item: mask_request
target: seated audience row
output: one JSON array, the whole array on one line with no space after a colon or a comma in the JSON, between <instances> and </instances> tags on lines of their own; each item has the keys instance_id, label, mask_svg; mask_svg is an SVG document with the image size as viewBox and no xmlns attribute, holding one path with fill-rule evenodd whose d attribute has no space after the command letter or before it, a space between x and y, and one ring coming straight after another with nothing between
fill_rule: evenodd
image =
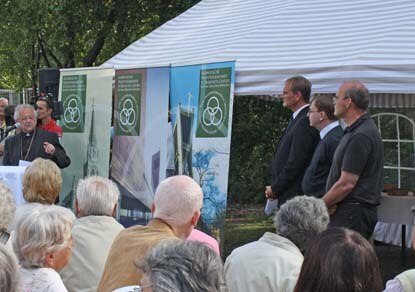
<instances>
[{"instance_id":1,"label":"seated audience row","mask_svg":"<svg viewBox=\"0 0 415 292\"><path fill-rule=\"evenodd\" d=\"M276 291L315 292L334 291L345 292L382 291L382 282L378 260L372 246L357 232L342 228L327 228L329 217L323 201L314 197L300 196L290 200L281 206L275 216L276 233L267 232L259 240L235 249L227 259L224 268L216 247L183 240L188 238L198 221L203 200L202 190L194 180L185 176L177 176L166 179L157 188L152 209L154 218L147 226L136 226L125 229L114 219L119 193L117 186L109 179L98 177L89 177L79 181L75 206L77 220L70 210L52 204L57 195L48 196L56 187L50 186L48 192L29 181L36 177L29 166L25 175L25 197L29 203L17 209L14 223L13 246L21 271L16 273L16 261L12 253L0 246L0 291L133 291L140 284L143 291L262 291ZM13 198L9 189L0 182L0 199L1 241L11 233L8 227L15 209ZM413 291L414 270L404 273L388 283L386 291ZM47 167L44 160L37 160L31 165Z\"/></svg>"}]
</instances>

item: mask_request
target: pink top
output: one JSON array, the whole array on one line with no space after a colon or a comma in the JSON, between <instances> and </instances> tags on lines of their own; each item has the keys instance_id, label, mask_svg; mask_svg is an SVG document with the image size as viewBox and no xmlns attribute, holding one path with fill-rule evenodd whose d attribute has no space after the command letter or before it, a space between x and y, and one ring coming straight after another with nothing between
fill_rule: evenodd
<instances>
[{"instance_id":1,"label":"pink top","mask_svg":"<svg viewBox=\"0 0 415 292\"><path fill-rule=\"evenodd\" d=\"M187 239L187 240L201 242L206 244L216 253L220 256L220 252L218 243L216 239L201 231L196 229L193 229L193 230Z\"/></svg>"}]
</instances>

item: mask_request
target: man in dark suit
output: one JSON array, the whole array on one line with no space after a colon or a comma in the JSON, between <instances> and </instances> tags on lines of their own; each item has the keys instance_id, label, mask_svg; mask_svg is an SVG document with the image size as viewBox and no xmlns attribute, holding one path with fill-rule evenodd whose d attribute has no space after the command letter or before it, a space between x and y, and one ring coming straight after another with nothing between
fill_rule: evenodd
<instances>
[{"instance_id":1,"label":"man in dark suit","mask_svg":"<svg viewBox=\"0 0 415 292\"><path fill-rule=\"evenodd\" d=\"M326 183L332 162L334 153L343 135L343 130L334 115L334 107L332 97L328 96L317 96L312 101L310 105L308 114L310 125L318 130L320 134L320 141L316 148L311 161L305 173L302 183L302 189L305 195L315 196L321 198L325 193Z\"/></svg>"},{"instance_id":2,"label":"man in dark suit","mask_svg":"<svg viewBox=\"0 0 415 292\"><path fill-rule=\"evenodd\" d=\"M61 168L64 168L70 165L70 160L60 143L56 134L36 128L37 117L35 109L30 105L25 104L17 106L15 114L16 119L20 124L20 133L6 140L4 154L3 165L10 166L17 166L21 160L30 162L39 157L52 160Z\"/></svg>"},{"instance_id":3,"label":"man in dark suit","mask_svg":"<svg viewBox=\"0 0 415 292\"><path fill-rule=\"evenodd\" d=\"M283 107L289 108L294 113L278 144L272 164L272 174L271 185L266 186L265 194L267 199L278 199L278 205L280 206L286 201L297 195L302 195L301 183L304 173L309 164L319 139L319 132L314 128L310 127L309 120L307 116L309 108L308 104L311 91L311 82L307 79L301 76L294 76L285 81L282 98L283 103Z\"/></svg>"}]
</instances>

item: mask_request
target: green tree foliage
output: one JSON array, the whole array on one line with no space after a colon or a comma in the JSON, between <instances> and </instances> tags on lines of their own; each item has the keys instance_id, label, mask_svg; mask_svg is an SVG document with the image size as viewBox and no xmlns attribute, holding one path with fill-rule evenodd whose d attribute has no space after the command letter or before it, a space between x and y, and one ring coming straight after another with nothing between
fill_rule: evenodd
<instances>
[{"instance_id":1,"label":"green tree foliage","mask_svg":"<svg viewBox=\"0 0 415 292\"><path fill-rule=\"evenodd\" d=\"M36 88L37 74L39 68L50 67L64 68L98 66L133 42L179 14L198 2L197 0L87 0L0 0L0 87L15 88L31 87Z\"/></svg>"},{"instance_id":2,"label":"green tree foliage","mask_svg":"<svg viewBox=\"0 0 415 292\"><path fill-rule=\"evenodd\" d=\"M271 161L274 154L275 148L282 133L288 122L291 112L283 108L281 102L273 102L260 100L255 97L250 96L248 97L236 97L234 104L232 133L228 199L230 203L242 203L263 202L265 186L270 183L271 169Z\"/></svg>"}]
</instances>

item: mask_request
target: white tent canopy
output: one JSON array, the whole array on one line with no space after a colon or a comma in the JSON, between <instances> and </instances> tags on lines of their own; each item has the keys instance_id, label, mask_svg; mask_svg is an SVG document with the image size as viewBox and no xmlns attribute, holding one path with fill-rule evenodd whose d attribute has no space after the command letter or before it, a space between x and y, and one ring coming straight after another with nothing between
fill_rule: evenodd
<instances>
[{"instance_id":1,"label":"white tent canopy","mask_svg":"<svg viewBox=\"0 0 415 292\"><path fill-rule=\"evenodd\" d=\"M344 79L358 79L364 82L372 93L415 93L415 0L409 0L215 0L204 0L187 11L134 43L102 65L106 67L140 67L195 64L232 60L236 60L236 74L235 95L275 95L281 92L284 80L293 75L302 75L313 81L313 93L335 92Z\"/></svg>"}]
</instances>

